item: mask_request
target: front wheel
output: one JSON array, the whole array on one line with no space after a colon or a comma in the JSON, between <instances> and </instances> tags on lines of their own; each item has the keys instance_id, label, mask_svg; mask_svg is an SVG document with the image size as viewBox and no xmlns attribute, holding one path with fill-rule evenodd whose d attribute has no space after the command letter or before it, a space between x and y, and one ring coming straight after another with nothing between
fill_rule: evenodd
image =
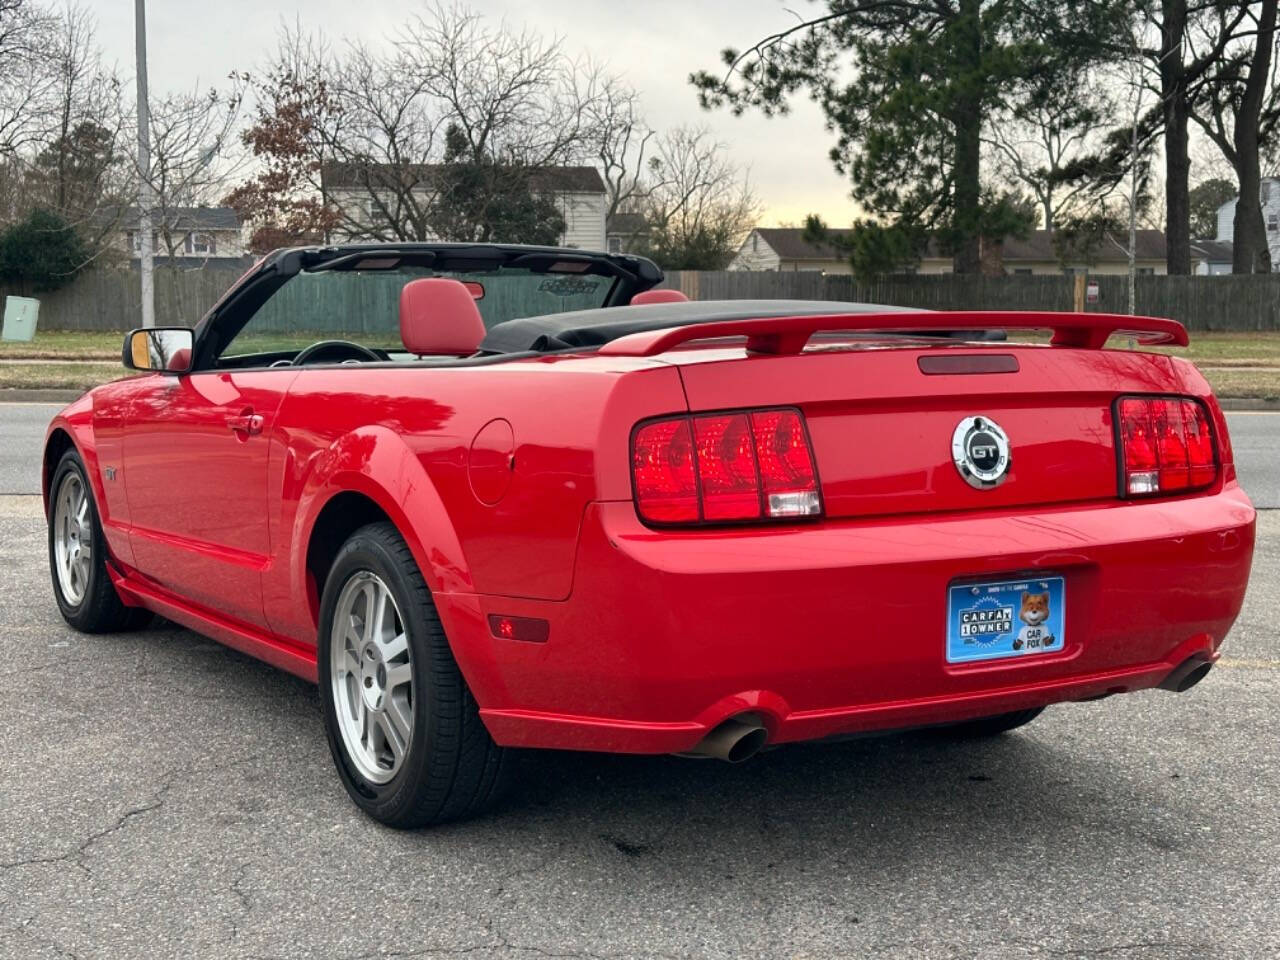
<instances>
[{"instance_id":1,"label":"front wheel","mask_svg":"<svg viewBox=\"0 0 1280 960\"><path fill-rule=\"evenodd\" d=\"M67 450L55 469L50 486L48 529L48 552L55 599L66 622L78 631L89 633L107 633L141 628L151 620L152 614L144 609L125 606L117 593L106 568L106 544L93 495L82 460L76 450Z\"/></svg>"},{"instance_id":2,"label":"front wheel","mask_svg":"<svg viewBox=\"0 0 1280 960\"><path fill-rule=\"evenodd\" d=\"M326 580L321 606L318 652L319 681L327 738L342 782L353 800L373 818L392 827L411 828L472 816L493 804L505 781L506 752L491 740L453 657L429 591L406 544L391 523L375 523L359 529L341 548Z\"/></svg>"}]
</instances>

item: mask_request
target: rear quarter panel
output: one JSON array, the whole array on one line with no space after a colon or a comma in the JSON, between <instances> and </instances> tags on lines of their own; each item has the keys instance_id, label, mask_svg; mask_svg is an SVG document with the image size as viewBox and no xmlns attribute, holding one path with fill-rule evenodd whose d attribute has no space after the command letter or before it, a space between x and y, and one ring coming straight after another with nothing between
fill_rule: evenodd
<instances>
[{"instance_id":1,"label":"rear quarter panel","mask_svg":"<svg viewBox=\"0 0 1280 960\"><path fill-rule=\"evenodd\" d=\"M304 370L294 382L278 416L269 473L268 510L273 560L264 578L264 599L273 630L306 644L315 643L315 609L309 601L305 555L317 516L331 497L345 490L356 490L378 503L403 532L433 592L440 596L479 593L545 600L565 600L571 592L579 531L587 503L603 496L630 497L626 438L633 423L643 417L685 408L679 377L675 370L654 361L562 357L470 368L361 368ZM471 467L473 443L482 429L496 420L507 421L513 438L509 484L497 502L484 502L477 496Z\"/></svg>"}]
</instances>

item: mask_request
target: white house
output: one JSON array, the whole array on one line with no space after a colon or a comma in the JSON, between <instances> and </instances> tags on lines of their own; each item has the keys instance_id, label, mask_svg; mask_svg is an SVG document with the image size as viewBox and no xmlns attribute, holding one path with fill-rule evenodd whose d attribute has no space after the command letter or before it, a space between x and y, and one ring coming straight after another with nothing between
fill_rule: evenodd
<instances>
[{"instance_id":1,"label":"white house","mask_svg":"<svg viewBox=\"0 0 1280 960\"><path fill-rule=\"evenodd\" d=\"M1280 263L1280 178L1263 177L1260 186L1260 198L1267 235L1271 261L1273 265ZM1238 198L1233 198L1218 207L1216 241L1233 244L1235 211Z\"/></svg>"},{"instance_id":2,"label":"white house","mask_svg":"<svg viewBox=\"0 0 1280 960\"><path fill-rule=\"evenodd\" d=\"M558 166L534 171L529 174L530 189L537 195L551 197L557 205L566 225L558 245L603 252L606 245L606 189L599 172L591 166ZM389 188L384 192L376 185L380 178L392 183L401 181L395 168L385 165L333 164L322 169L322 186L327 202L341 210L345 218L358 224L374 225L379 213L373 198L386 193L386 206L394 206L393 198L396 194ZM421 188L411 187L409 193L429 200L433 175L439 169L438 165L415 165L408 171ZM350 232L337 230L334 240L350 239Z\"/></svg>"}]
</instances>

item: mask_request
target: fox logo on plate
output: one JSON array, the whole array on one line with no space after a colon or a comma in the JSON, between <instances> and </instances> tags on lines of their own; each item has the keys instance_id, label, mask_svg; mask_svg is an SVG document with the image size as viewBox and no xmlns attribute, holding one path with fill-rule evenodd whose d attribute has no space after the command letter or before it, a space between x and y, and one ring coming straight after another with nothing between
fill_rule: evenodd
<instances>
[{"instance_id":1,"label":"fox logo on plate","mask_svg":"<svg viewBox=\"0 0 1280 960\"><path fill-rule=\"evenodd\" d=\"M1011 456L1007 435L993 420L983 416L971 416L962 420L954 431L952 441L952 455L956 468L967 483L978 489L991 489L1001 484L1006 478L1011 465Z\"/></svg>"}]
</instances>

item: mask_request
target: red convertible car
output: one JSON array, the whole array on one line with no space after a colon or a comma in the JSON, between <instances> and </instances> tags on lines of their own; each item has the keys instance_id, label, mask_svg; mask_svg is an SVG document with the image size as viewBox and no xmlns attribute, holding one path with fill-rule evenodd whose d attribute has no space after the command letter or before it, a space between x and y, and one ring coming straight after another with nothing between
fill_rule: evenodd
<instances>
[{"instance_id":1,"label":"red convertible car","mask_svg":"<svg viewBox=\"0 0 1280 960\"><path fill-rule=\"evenodd\" d=\"M1204 678L1242 605L1254 544L1254 509L1238 484L1225 420L1205 380L1187 361L1105 344L1117 332L1144 343L1186 344L1186 330L1169 320L1099 314L913 312L866 305L788 301L685 302L643 258L530 247L416 244L292 249L270 255L241 279L194 329L139 329L125 339L123 362L138 375L93 389L52 421L43 458L50 560L57 603L68 623L83 631L121 631L158 614L319 684L327 737L342 781L356 803L379 821L405 828L475 814L499 793L511 747L708 755L736 761L776 744L919 726L990 735L1027 723L1047 705L1157 687L1181 692Z\"/></svg>"}]
</instances>

